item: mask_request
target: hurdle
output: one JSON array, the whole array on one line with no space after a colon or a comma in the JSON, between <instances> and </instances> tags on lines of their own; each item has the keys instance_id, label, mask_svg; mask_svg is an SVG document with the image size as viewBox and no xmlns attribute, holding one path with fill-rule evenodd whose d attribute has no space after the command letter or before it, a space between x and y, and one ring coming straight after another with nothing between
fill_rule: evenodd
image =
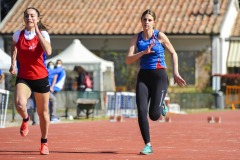
<instances>
[{"instance_id":1,"label":"hurdle","mask_svg":"<svg viewBox=\"0 0 240 160\"><path fill-rule=\"evenodd\" d=\"M233 86L227 85L226 88L226 104L227 104L231 105L231 109L234 110L235 110L235 104L240 104L240 86Z\"/></svg>"},{"instance_id":2,"label":"hurdle","mask_svg":"<svg viewBox=\"0 0 240 160\"><path fill-rule=\"evenodd\" d=\"M7 109L9 97L9 94L10 92L6 90L0 89L1 99L0 103L1 107L0 112L0 128L5 128L6 117L7 113Z\"/></svg>"},{"instance_id":3,"label":"hurdle","mask_svg":"<svg viewBox=\"0 0 240 160\"><path fill-rule=\"evenodd\" d=\"M135 97L136 97L135 93L129 92L107 92L106 96L107 114L110 118L110 121L114 122L117 121L122 121L123 119L123 117L128 118L132 118L136 117L137 113L136 108L136 102Z\"/></svg>"}]
</instances>

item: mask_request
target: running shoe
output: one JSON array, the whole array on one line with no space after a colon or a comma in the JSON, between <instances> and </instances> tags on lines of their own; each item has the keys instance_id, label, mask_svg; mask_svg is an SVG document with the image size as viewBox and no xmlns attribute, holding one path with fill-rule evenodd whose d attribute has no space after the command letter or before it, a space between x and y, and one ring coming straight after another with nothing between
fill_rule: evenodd
<instances>
[{"instance_id":1,"label":"running shoe","mask_svg":"<svg viewBox=\"0 0 240 160\"><path fill-rule=\"evenodd\" d=\"M163 105L162 116L166 116L169 111L169 110L165 102L163 102Z\"/></svg>"},{"instance_id":2,"label":"running shoe","mask_svg":"<svg viewBox=\"0 0 240 160\"><path fill-rule=\"evenodd\" d=\"M152 154L153 153L152 146L147 145L146 144L144 148L140 153L141 155L145 155Z\"/></svg>"},{"instance_id":3,"label":"running shoe","mask_svg":"<svg viewBox=\"0 0 240 160\"><path fill-rule=\"evenodd\" d=\"M52 123L56 122L60 122L60 118L55 116L51 116L50 121Z\"/></svg>"},{"instance_id":4,"label":"running shoe","mask_svg":"<svg viewBox=\"0 0 240 160\"><path fill-rule=\"evenodd\" d=\"M43 155L48 155L49 153L48 144L46 143L41 143L40 154Z\"/></svg>"},{"instance_id":5,"label":"running shoe","mask_svg":"<svg viewBox=\"0 0 240 160\"><path fill-rule=\"evenodd\" d=\"M20 132L21 136L25 137L25 135L26 137L29 131L28 126L28 121L30 120L30 117L28 117L29 119L27 122L22 121L21 127L20 128Z\"/></svg>"}]
</instances>

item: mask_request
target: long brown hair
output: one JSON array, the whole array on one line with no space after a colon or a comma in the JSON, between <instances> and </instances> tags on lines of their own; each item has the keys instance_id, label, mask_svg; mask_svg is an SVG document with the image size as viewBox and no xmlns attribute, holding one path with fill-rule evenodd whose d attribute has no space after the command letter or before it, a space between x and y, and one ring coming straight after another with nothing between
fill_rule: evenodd
<instances>
[{"instance_id":1,"label":"long brown hair","mask_svg":"<svg viewBox=\"0 0 240 160\"><path fill-rule=\"evenodd\" d=\"M51 28L47 25L43 23L42 23L41 19L42 15L41 16L39 10L33 7L29 7L24 11L24 15L25 15L27 10L30 9L32 9L36 11L37 15L40 19L38 23L38 26L39 30L43 30L48 31L49 28Z\"/></svg>"},{"instance_id":2,"label":"long brown hair","mask_svg":"<svg viewBox=\"0 0 240 160\"><path fill-rule=\"evenodd\" d=\"M144 11L141 17L141 19L147 14L151 15L152 16L154 20L156 20L156 16L154 12L149 9L148 9Z\"/></svg>"}]
</instances>

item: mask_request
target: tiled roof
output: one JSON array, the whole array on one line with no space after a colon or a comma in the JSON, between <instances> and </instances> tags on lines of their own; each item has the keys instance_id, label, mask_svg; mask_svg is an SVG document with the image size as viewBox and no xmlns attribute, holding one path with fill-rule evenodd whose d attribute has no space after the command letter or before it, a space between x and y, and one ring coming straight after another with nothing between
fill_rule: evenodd
<instances>
[{"instance_id":1,"label":"tiled roof","mask_svg":"<svg viewBox=\"0 0 240 160\"><path fill-rule=\"evenodd\" d=\"M0 28L2 34L12 34L15 30L23 28L23 12L26 8L31 6L38 8L43 16L42 21L51 26L49 33L58 35L65 34L91 34L89 35L103 34L110 35L115 34L119 35L120 34L127 35L137 33L141 30L140 16L147 9L151 9L156 13L157 19L156 28L168 34L197 34L201 35L208 34L218 34L221 26L220 26L228 6L230 0L221 0L219 14L214 16L213 11L213 0L19 0L16 5L6 18L4 20L2 24L4 28Z\"/></svg>"},{"instance_id":2,"label":"tiled roof","mask_svg":"<svg viewBox=\"0 0 240 160\"><path fill-rule=\"evenodd\" d=\"M238 36L239 38L240 34L240 13L239 11L236 21L235 19L235 24L232 31L232 35L230 35L234 37Z\"/></svg>"}]
</instances>

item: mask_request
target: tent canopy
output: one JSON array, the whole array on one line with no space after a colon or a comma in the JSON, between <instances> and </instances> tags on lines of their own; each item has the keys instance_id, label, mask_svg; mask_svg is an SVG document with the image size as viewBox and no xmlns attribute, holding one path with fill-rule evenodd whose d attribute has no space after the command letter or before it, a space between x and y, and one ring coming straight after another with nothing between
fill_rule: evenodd
<instances>
[{"instance_id":1,"label":"tent canopy","mask_svg":"<svg viewBox=\"0 0 240 160\"><path fill-rule=\"evenodd\" d=\"M81 44L80 40L76 39L70 44L70 45L59 54L56 56L47 60L47 63L51 61L55 63L58 59L62 60L63 65L66 70L70 70L73 71L74 67L77 66L81 66L88 72L92 72L93 74L93 88L94 90L105 91L115 91L114 69L114 63L111 61L107 61L97 56L86 48L85 46Z\"/></svg>"},{"instance_id":2,"label":"tent canopy","mask_svg":"<svg viewBox=\"0 0 240 160\"><path fill-rule=\"evenodd\" d=\"M0 50L0 68L3 72L7 73L8 72L11 65L11 57L1 49Z\"/></svg>"},{"instance_id":3,"label":"tent canopy","mask_svg":"<svg viewBox=\"0 0 240 160\"><path fill-rule=\"evenodd\" d=\"M96 70L96 67L93 68L94 64L96 66L100 66L100 70L103 72L107 71L105 70L109 70L113 71L114 70L114 66L113 62L109 61L107 61L97 56L86 48L85 46L81 44L80 40L76 39L75 39L71 45L69 46L59 54L56 56L47 60L47 62L51 61L55 62L59 59L61 59L65 68L68 70L73 70L73 69L75 65L79 65L83 66L86 70Z\"/></svg>"}]
</instances>

